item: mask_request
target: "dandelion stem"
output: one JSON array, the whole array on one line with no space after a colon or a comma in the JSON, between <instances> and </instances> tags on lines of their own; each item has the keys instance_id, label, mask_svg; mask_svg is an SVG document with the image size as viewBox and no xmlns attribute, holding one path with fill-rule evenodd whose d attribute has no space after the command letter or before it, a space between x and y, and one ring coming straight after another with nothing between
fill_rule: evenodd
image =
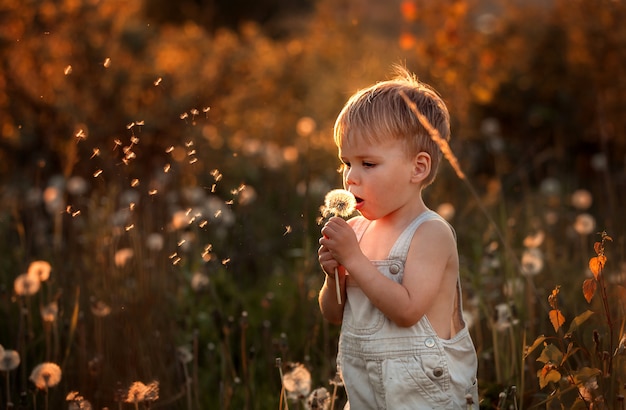
<instances>
[{"instance_id":1,"label":"dandelion stem","mask_svg":"<svg viewBox=\"0 0 626 410\"><path fill-rule=\"evenodd\" d=\"M342 303L341 291L339 281L338 269L336 267L334 270L335 283L336 287L337 302L341 305Z\"/></svg>"}]
</instances>

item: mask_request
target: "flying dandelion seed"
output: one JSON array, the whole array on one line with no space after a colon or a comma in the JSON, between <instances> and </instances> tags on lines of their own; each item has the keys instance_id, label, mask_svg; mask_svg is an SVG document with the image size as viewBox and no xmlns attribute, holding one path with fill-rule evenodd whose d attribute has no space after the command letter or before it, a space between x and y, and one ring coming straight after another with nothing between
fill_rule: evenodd
<instances>
[{"instance_id":1,"label":"flying dandelion seed","mask_svg":"<svg viewBox=\"0 0 626 410\"><path fill-rule=\"evenodd\" d=\"M196 154L196 150L194 149L195 150L191 150L187 152L187 156L192 156Z\"/></svg>"},{"instance_id":2,"label":"flying dandelion seed","mask_svg":"<svg viewBox=\"0 0 626 410\"><path fill-rule=\"evenodd\" d=\"M118 139L114 139L114 151L118 146L122 146L124 144Z\"/></svg>"},{"instance_id":3,"label":"flying dandelion seed","mask_svg":"<svg viewBox=\"0 0 626 410\"><path fill-rule=\"evenodd\" d=\"M175 149L174 146L171 146L167 148L165 152L168 153L172 153L174 150Z\"/></svg>"},{"instance_id":4,"label":"flying dandelion seed","mask_svg":"<svg viewBox=\"0 0 626 410\"><path fill-rule=\"evenodd\" d=\"M162 78L160 77L156 80L155 80L153 84L155 85L153 86L159 86L161 84L162 80Z\"/></svg>"},{"instance_id":5,"label":"flying dandelion seed","mask_svg":"<svg viewBox=\"0 0 626 410\"><path fill-rule=\"evenodd\" d=\"M177 246L180 247L187 241L184 239L183 239L181 240L177 243Z\"/></svg>"},{"instance_id":6,"label":"flying dandelion seed","mask_svg":"<svg viewBox=\"0 0 626 410\"><path fill-rule=\"evenodd\" d=\"M189 116L190 115L186 112L181 114L180 114L179 118L182 120L186 120Z\"/></svg>"},{"instance_id":7,"label":"flying dandelion seed","mask_svg":"<svg viewBox=\"0 0 626 410\"><path fill-rule=\"evenodd\" d=\"M127 232L133 229L134 229L135 225L133 224L131 224L125 227L125 231Z\"/></svg>"},{"instance_id":8,"label":"flying dandelion seed","mask_svg":"<svg viewBox=\"0 0 626 410\"><path fill-rule=\"evenodd\" d=\"M103 65L105 68L109 68L111 65L111 58L108 58L108 57L104 60Z\"/></svg>"},{"instance_id":9,"label":"flying dandelion seed","mask_svg":"<svg viewBox=\"0 0 626 410\"><path fill-rule=\"evenodd\" d=\"M208 117L208 112L209 112L211 108L209 107L203 107L202 111L205 113L206 117L207 119Z\"/></svg>"},{"instance_id":10,"label":"flying dandelion seed","mask_svg":"<svg viewBox=\"0 0 626 410\"><path fill-rule=\"evenodd\" d=\"M77 143L81 141L82 140L84 140L88 137L83 129L79 129L76 133L75 136Z\"/></svg>"},{"instance_id":11,"label":"flying dandelion seed","mask_svg":"<svg viewBox=\"0 0 626 410\"><path fill-rule=\"evenodd\" d=\"M126 128L130 130L131 129L136 125L134 124L136 123L132 122L128 124L127 123Z\"/></svg>"},{"instance_id":12,"label":"flying dandelion seed","mask_svg":"<svg viewBox=\"0 0 626 410\"><path fill-rule=\"evenodd\" d=\"M193 164L197 162L199 160L196 158L191 159L189 160L189 164Z\"/></svg>"},{"instance_id":13,"label":"flying dandelion seed","mask_svg":"<svg viewBox=\"0 0 626 410\"><path fill-rule=\"evenodd\" d=\"M216 184L212 184L210 191L211 193L215 193L216 191Z\"/></svg>"},{"instance_id":14,"label":"flying dandelion seed","mask_svg":"<svg viewBox=\"0 0 626 410\"><path fill-rule=\"evenodd\" d=\"M100 176L102 174L103 170L101 169L97 170L93 175L94 178L96 178Z\"/></svg>"},{"instance_id":15,"label":"flying dandelion seed","mask_svg":"<svg viewBox=\"0 0 626 410\"><path fill-rule=\"evenodd\" d=\"M230 200L223 202L227 205L232 205L234 204L234 200Z\"/></svg>"},{"instance_id":16,"label":"flying dandelion seed","mask_svg":"<svg viewBox=\"0 0 626 410\"><path fill-rule=\"evenodd\" d=\"M81 212L82 211L78 210L74 212L70 215L73 217L75 217L81 214Z\"/></svg>"},{"instance_id":17,"label":"flying dandelion seed","mask_svg":"<svg viewBox=\"0 0 626 410\"><path fill-rule=\"evenodd\" d=\"M228 264L231 260L230 258L225 258L227 259L223 259L221 263L223 264L221 265L225 265L224 266Z\"/></svg>"},{"instance_id":18,"label":"flying dandelion seed","mask_svg":"<svg viewBox=\"0 0 626 410\"><path fill-rule=\"evenodd\" d=\"M100 155L100 149L98 148L94 148L92 152L93 152L90 158L91 159Z\"/></svg>"},{"instance_id":19,"label":"flying dandelion seed","mask_svg":"<svg viewBox=\"0 0 626 410\"><path fill-rule=\"evenodd\" d=\"M166 164L163 168L163 170L166 174L167 173L170 171L171 167L171 165L170 164Z\"/></svg>"},{"instance_id":20,"label":"flying dandelion seed","mask_svg":"<svg viewBox=\"0 0 626 410\"><path fill-rule=\"evenodd\" d=\"M217 210L214 214L214 218L219 218L221 216L222 212L222 210Z\"/></svg>"},{"instance_id":21,"label":"flying dandelion seed","mask_svg":"<svg viewBox=\"0 0 626 410\"><path fill-rule=\"evenodd\" d=\"M323 216L326 217L333 215L343 217L349 217L354 211L356 207L356 200L353 194L346 190L342 189L336 189L329 191L325 197L324 204L322 211Z\"/></svg>"},{"instance_id":22,"label":"flying dandelion seed","mask_svg":"<svg viewBox=\"0 0 626 410\"><path fill-rule=\"evenodd\" d=\"M130 187L137 187L139 184L139 179L136 179L136 178L132 180L130 185L132 186Z\"/></svg>"},{"instance_id":23,"label":"flying dandelion seed","mask_svg":"<svg viewBox=\"0 0 626 410\"><path fill-rule=\"evenodd\" d=\"M151 189L153 190L149 190L148 193L151 196L156 195L158 191L155 189Z\"/></svg>"},{"instance_id":24,"label":"flying dandelion seed","mask_svg":"<svg viewBox=\"0 0 626 410\"><path fill-rule=\"evenodd\" d=\"M219 182L222 178L223 176L220 172L219 170L215 169L210 172L210 175L214 178L215 182Z\"/></svg>"},{"instance_id":25,"label":"flying dandelion seed","mask_svg":"<svg viewBox=\"0 0 626 410\"><path fill-rule=\"evenodd\" d=\"M204 228L208 223L208 221L207 220L203 220L199 223L199 227L202 228Z\"/></svg>"},{"instance_id":26,"label":"flying dandelion seed","mask_svg":"<svg viewBox=\"0 0 626 410\"><path fill-rule=\"evenodd\" d=\"M175 259L177 257L177 253L176 252L170 255L169 256L168 258L171 259Z\"/></svg>"},{"instance_id":27,"label":"flying dandelion seed","mask_svg":"<svg viewBox=\"0 0 626 410\"><path fill-rule=\"evenodd\" d=\"M175 265L179 264L182 259L183 258L178 257L176 258L172 261L173 266L174 265Z\"/></svg>"},{"instance_id":28,"label":"flying dandelion seed","mask_svg":"<svg viewBox=\"0 0 626 410\"><path fill-rule=\"evenodd\" d=\"M134 202L130 202L129 205L129 210L132 211L135 209L136 205Z\"/></svg>"},{"instance_id":29,"label":"flying dandelion seed","mask_svg":"<svg viewBox=\"0 0 626 410\"><path fill-rule=\"evenodd\" d=\"M286 225L285 228L285 232L283 233L283 237L284 236L291 233L292 231L292 227L290 225Z\"/></svg>"},{"instance_id":30,"label":"flying dandelion seed","mask_svg":"<svg viewBox=\"0 0 626 410\"><path fill-rule=\"evenodd\" d=\"M73 70L71 65L69 65L65 67L64 71L64 75L66 75L66 76L71 74Z\"/></svg>"}]
</instances>

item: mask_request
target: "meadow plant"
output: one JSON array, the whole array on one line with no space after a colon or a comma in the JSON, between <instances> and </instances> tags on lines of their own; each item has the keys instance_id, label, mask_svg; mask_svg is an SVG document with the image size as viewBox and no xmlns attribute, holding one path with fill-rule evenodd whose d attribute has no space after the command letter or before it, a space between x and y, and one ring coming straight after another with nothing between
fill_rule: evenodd
<instances>
[{"instance_id":1,"label":"meadow plant","mask_svg":"<svg viewBox=\"0 0 626 410\"><path fill-rule=\"evenodd\" d=\"M601 232L599 241L594 243L595 256L589 259L588 265L591 276L582 282L582 292L586 302L593 307L581 313L571 319L568 331L563 331L567 321L560 302L560 285L556 286L548 296L549 310L549 318L555 334L550 336L541 335L525 350L524 357L528 359L536 351L540 352L536 360L542 366L537 372L538 385L545 393L545 399L533 404L550 408L558 407L573 409L616 409L624 407L624 382L626 376L624 320L625 320L624 290L620 285L610 290L605 271L607 261L606 244L613 239L605 232Z\"/></svg>"}]
</instances>

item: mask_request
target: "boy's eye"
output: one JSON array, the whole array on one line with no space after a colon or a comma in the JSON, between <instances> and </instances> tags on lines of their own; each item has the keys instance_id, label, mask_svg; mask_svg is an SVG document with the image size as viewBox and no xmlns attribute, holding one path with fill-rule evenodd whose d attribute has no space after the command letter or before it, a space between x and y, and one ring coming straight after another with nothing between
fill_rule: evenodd
<instances>
[{"instance_id":1,"label":"boy's eye","mask_svg":"<svg viewBox=\"0 0 626 410\"><path fill-rule=\"evenodd\" d=\"M363 166L366 167L371 167L375 166L375 164L370 162L363 162Z\"/></svg>"}]
</instances>

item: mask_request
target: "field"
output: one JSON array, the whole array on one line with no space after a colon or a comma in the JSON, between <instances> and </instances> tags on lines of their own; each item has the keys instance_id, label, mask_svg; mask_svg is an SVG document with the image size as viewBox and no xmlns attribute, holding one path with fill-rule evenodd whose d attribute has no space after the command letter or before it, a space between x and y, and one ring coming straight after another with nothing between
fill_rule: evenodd
<instances>
[{"instance_id":1,"label":"field","mask_svg":"<svg viewBox=\"0 0 626 410\"><path fill-rule=\"evenodd\" d=\"M626 184L625 51L624 4L619 1L556 1L540 6L464 0L432 2L394 1L383 7L356 0L310 2L303 10L268 21L252 17L221 25L208 3L185 1L175 16L150 3L107 0L5 1L0 8L0 408L31 409L341 409L347 397L336 375L335 357L339 328L323 321L316 300L324 275L316 261L322 205L326 192L341 185L331 127L346 98L355 90L389 77L394 63L402 63L440 92L452 112L452 154L459 166L445 162L435 183L424 192L427 205L448 219L457 231L465 314L479 357L480 409L623 409L626 378L624 214Z\"/></svg>"}]
</instances>

